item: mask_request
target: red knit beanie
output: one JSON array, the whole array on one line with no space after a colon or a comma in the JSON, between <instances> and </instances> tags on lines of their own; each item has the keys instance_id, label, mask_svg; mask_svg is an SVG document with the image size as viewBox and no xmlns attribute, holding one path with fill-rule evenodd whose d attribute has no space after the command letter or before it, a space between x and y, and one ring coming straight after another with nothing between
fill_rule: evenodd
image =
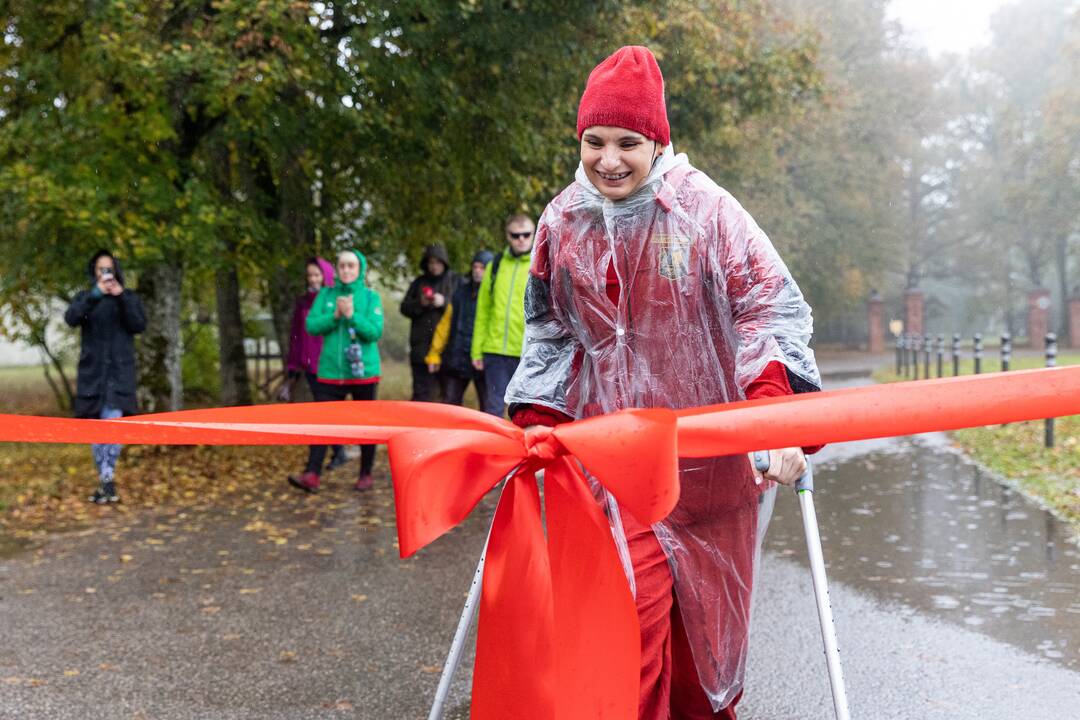
<instances>
[{"instance_id":1,"label":"red knit beanie","mask_svg":"<svg viewBox=\"0 0 1080 720\"><path fill-rule=\"evenodd\" d=\"M662 74L654 56L648 48L640 46L624 46L602 62L591 72L579 106L577 124L577 135L579 140L586 129L595 126L615 126L635 131L666 146L670 141L670 130L667 117Z\"/></svg>"}]
</instances>

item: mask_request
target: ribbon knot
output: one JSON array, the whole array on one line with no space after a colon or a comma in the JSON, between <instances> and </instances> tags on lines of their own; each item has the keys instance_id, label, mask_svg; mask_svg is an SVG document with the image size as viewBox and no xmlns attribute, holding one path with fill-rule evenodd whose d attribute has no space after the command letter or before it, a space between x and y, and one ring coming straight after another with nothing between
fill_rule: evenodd
<instances>
[{"instance_id":1,"label":"ribbon knot","mask_svg":"<svg viewBox=\"0 0 1080 720\"><path fill-rule=\"evenodd\" d=\"M553 428L544 426L538 426L525 430L524 441L527 454L530 459L541 461L541 464L546 464L554 459L567 453L566 449L554 435Z\"/></svg>"}]
</instances>

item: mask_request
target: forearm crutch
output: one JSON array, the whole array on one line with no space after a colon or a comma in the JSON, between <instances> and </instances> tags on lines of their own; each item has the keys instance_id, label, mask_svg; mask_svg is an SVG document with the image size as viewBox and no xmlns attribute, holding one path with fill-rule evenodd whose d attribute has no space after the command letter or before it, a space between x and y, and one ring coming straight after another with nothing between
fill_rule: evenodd
<instances>
[{"instance_id":1,"label":"forearm crutch","mask_svg":"<svg viewBox=\"0 0 1080 720\"><path fill-rule=\"evenodd\" d=\"M459 664L467 636L479 602L487 548L487 540L477 566L462 613L460 617L448 656L442 672L428 720L441 720L443 712L443 707L450 688L451 682Z\"/></svg>"},{"instance_id":2,"label":"forearm crutch","mask_svg":"<svg viewBox=\"0 0 1080 720\"><path fill-rule=\"evenodd\" d=\"M475 572L440 679L429 715L427 720L441 720L444 706L453 677L459 665L468 633L476 613L481 595L483 574L490 535L490 529ZM500 492L505 488L505 477ZM515 472L516 468L506 477L508 478ZM542 478L542 472L537 475Z\"/></svg>"},{"instance_id":3,"label":"forearm crutch","mask_svg":"<svg viewBox=\"0 0 1080 720\"><path fill-rule=\"evenodd\" d=\"M808 459L806 470L795 485L801 509L815 596L835 711L837 720L846 720L850 718L828 589L819 531L813 499L813 473ZM770 463L769 452L753 452L753 461L756 469L763 473L768 471Z\"/></svg>"}]
</instances>

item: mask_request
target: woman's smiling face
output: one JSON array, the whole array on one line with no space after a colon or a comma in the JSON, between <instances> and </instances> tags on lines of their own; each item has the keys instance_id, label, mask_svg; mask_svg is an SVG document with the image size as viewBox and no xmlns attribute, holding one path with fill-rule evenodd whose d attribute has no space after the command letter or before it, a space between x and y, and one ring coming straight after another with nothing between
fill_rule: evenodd
<instances>
[{"instance_id":1,"label":"woman's smiling face","mask_svg":"<svg viewBox=\"0 0 1080 720\"><path fill-rule=\"evenodd\" d=\"M580 147L581 160L587 176L594 186L607 198L614 201L623 199L638 189L647 177L657 156L663 152L663 148L657 143L636 132L623 128L608 126L593 126L583 131Z\"/></svg>"}]
</instances>

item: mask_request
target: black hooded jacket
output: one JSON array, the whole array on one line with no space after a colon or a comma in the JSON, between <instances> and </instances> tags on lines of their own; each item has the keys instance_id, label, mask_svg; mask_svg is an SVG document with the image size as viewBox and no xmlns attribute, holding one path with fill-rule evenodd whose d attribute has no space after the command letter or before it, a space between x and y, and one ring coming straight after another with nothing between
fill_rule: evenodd
<instances>
[{"instance_id":1,"label":"black hooded jacket","mask_svg":"<svg viewBox=\"0 0 1080 720\"><path fill-rule=\"evenodd\" d=\"M410 351L410 362L423 365L425 357L428 352L435 329L445 310L445 306L437 308L432 305L424 306L420 301L424 288L429 287L436 293L442 294L448 304L460 281L459 276L451 271L447 251L443 246L433 245L427 248L420 262L422 274L411 283L401 303L400 309L402 314L412 320L409 337ZM427 272L427 262L431 257L441 260L447 268L443 275L433 276Z\"/></svg>"},{"instance_id":2,"label":"black hooded jacket","mask_svg":"<svg viewBox=\"0 0 1080 720\"><path fill-rule=\"evenodd\" d=\"M473 378L476 372L471 362L471 347L475 321L477 298L481 283L473 281L471 274L462 279L450 302L453 308L449 338L442 355L442 363L446 372L457 377L466 379ZM471 263L480 263L485 266L493 261L495 255L487 250L476 252Z\"/></svg>"},{"instance_id":3,"label":"black hooded jacket","mask_svg":"<svg viewBox=\"0 0 1080 720\"><path fill-rule=\"evenodd\" d=\"M94 267L100 256L112 257L116 280L123 286L123 275L119 262L107 251L100 251L93 256L88 266L91 288L79 292L73 299L64 316L66 324L81 329L81 347L77 375L77 391L74 409L76 417L97 418L105 404L120 408L125 416L137 413L134 335L143 331L147 325L140 297L126 287L119 296L103 295L96 286Z\"/></svg>"}]
</instances>

